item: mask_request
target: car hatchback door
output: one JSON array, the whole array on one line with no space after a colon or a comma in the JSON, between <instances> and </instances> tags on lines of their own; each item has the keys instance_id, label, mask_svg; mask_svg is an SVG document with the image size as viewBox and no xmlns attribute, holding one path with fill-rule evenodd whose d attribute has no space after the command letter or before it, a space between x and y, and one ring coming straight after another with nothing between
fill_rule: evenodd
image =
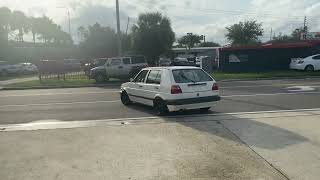
<instances>
[{"instance_id":1,"label":"car hatchback door","mask_svg":"<svg viewBox=\"0 0 320 180\"><path fill-rule=\"evenodd\" d=\"M201 69L178 69L172 71L175 82L178 84L181 89L183 93L184 98L204 97L209 96L218 95L218 91L214 90L215 81L206 73Z\"/></svg>"}]
</instances>

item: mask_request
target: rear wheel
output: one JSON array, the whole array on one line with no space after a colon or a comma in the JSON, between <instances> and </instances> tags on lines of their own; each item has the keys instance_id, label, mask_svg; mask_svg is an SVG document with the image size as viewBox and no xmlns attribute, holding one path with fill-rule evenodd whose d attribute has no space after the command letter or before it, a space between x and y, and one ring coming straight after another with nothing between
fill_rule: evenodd
<instances>
[{"instance_id":1,"label":"rear wheel","mask_svg":"<svg viewBox=\"0 0 320 180\"><path fill-rule=\"evenodd\" d=\"M313 72L314 71L314 67L312 65L308 65L307 67L306 65L305 71L309 72Z\"/></svg>"},{"instance_id":2,"label":"rear wheel","mask_svg":"<svg viewBox=\"0 0 320 180\"><path fill-rule=\"evenodd\" d=\"M132 102L129 97L127 93L124 91L121 93L121 98L120 96L122 104L128 106L126 105L130 105Z\"/></svg>"},{"instance_id":3,"label":"rear wheel","mask_svg":"<svg viewBox=\"0 0 320 180\"><path fill-rule=\"evenodd\" d=\"M156 99L154 103L154 108L156 112L157 115L160 116L166 115L169 111L167 106L165 102L166 101L164 101L161 99Z\"/></svg>"}]
</instances>

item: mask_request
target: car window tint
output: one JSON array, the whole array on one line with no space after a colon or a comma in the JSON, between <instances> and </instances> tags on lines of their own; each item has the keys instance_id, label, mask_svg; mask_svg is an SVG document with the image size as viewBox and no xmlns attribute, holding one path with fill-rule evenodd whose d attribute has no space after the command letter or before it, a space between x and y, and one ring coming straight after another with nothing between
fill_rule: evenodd
<instances>
[{"instance_id":1,"label":"car window tint","mask_svg":"<svg viewBox=\"0 0 320 180\"><path fill-rule=\"evenodd\" d=\"M130 64L130 58L123 58L123 64Z\"/></svg>"},{"instance_id":2,"label":"car window tint","mask_svg":"<svg viewBox=\"0 0 320 180\"><path fill-rule=\"evenodd\" d=\"M150 71L150 72L147 79L147 83L152 84L160 84L161 80L161 71L157 70L154 70Z\"/></svg>"},{"instance_id":3,"label":"car window tint","mask_svg":"<svg viewBox=\"0 0 320 180\"><path fill-rule=\"evenodd\" d=\"M212 78L203 71L204 70L198 69L182 69L180 70L173 70L173 76L176 83L188 83L201 82L212 81Z\"/></svg>"},{"instance_id":4,"label":"car window tint","mask_svg":"<svg viewBox=\"0 0 320 180\"><path fill-rule=\"evenodd\" d=\"M142 71L138 74L134 80L134 82L144 82L147 74L148 72L148 70L144 70Z\"/></svg>"},{"instance_id":5,"label":"car window tint","mask_svg":"<svg viewBox=\"0 0 320 180\"><path fill-rule=\"evenodd\" d=\"M145 56L133 56L132 58L131 56L132 64L135 64L146 63L146 61L144 57Z\"/></svg>"},{"instance_id":6,"label":"car window tint","mask_svg":"<svg viewBox=\"0 0 320 180\"><path fill-rule=\"evenodd\" d=\"M116 66L121 64L121 60L119 59L112 59L110 64L112 65L110 66Z\"/></svg>"},{"instance_id":7,"label":"car window tint","mask_svg":"<svg viewBox=\"0 0 320 180\"><path fill-rule=\"evenodd\" d=\"M320 60L320 55L316 56L314 56L313 59L318 60Z\"/></svg>"}]
</instances>

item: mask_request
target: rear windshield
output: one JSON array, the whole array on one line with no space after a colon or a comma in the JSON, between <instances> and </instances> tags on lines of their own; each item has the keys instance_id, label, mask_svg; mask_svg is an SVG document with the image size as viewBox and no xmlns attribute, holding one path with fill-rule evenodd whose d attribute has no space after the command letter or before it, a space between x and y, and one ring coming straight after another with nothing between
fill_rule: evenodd
<instances>
[{"instance_id":1,"label":"rear windshield","mask_svg":"<svg viewBox=\"0 0 320 180\"><path fill-rule=\"evenodd\" d=\"M212 81L212 78L203 71L204 70L198 69L182 69L180 70L173 70L173 76L176 83L192 83L201 82Z\"/></svg>"},{"instance_id":2,"label":"rear windshield","mask_svg":"<svg viewBox=\"0 0 320 180\"><path fill-rule=\"evenodd\" d=\"M145 57L143 56L132 56L131 58L132 64L137 64L146 63Z\"/></svg>"}]
</instances>

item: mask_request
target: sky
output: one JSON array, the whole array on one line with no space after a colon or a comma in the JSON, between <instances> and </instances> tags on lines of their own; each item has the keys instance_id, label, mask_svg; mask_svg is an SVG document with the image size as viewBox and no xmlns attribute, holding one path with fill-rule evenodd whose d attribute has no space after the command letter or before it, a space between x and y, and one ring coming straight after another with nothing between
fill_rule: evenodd
<instances>
[{"instance_id":1,"label":"sky","mask_svg":"<svg viewBox=\"0 0 320 180\"><path fill-rule=\"evenodd\" d=\"M306 16L309 30L315 32L320 32L320 0L222 0L144 0L119 0L120 8L121 30L125 32L129 17L129 32L131 26L136 23L139 13L152 12L157 11L170 18L172 26L177 38L189 33L193 33L206 36L206 41L214 41L223 44L229 43L225 37L226 31L226 27L244 20L256 20L263 24L264 34L260 39L264 41L270 40L271 31L278 36L279 33L288 34L297 28L303 26L304 18ZM6 6L13 10L18 10L22 11L29 16L40 16L45 15L51 18L68 33L68 23L67 8L70 11L71 25L73 37L77 43L77 28L82 25L85 26L91 25L97 22L106 26L116 27L115 6L115 0L0 0L0 6Z\"/></svg>"}]
</instances>

